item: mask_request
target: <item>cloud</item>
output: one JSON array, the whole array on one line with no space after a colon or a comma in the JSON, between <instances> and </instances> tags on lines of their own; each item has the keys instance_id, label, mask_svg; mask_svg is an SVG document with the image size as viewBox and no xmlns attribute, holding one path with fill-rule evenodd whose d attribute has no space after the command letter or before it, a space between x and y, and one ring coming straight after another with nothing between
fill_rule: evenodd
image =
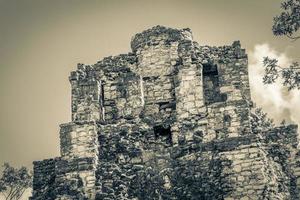
<instances>
[{"instance_id":1,"label":"cloud","mask_svg":"<svg viewBox=\"0 0 300 200\"><path fill-rule=\"evenodd\" d=\"M278 52L272 48L267 44L259 44L254 46L254 50L249 53L249 76L251 91L252 98L258 107L262 107L264 111L268 113L269 117L273 118L276 123L280 123L284 119L290 123L294 123L300 125L300 90L294 89L296 90L289 91L281 84L283 80L277 80L275 84L265 85L262 83L262 79L264 72L264 68L262 62L264 57L268 56L269 57L278 59L278 64L281 66L288 66L293 61L284 53Z\"/></svg>"}]
</instances>

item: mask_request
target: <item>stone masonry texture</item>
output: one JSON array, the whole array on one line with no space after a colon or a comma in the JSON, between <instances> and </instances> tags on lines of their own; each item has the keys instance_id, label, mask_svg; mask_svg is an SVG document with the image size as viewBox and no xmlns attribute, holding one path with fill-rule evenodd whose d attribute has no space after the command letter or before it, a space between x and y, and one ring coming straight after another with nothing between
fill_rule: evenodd
<instances>
[{"instance_id":1,"label":"stone masonry texture","mask_svg":"<svg viewBox=\"0 0 300 200\"><path fill-rule=\"evenodd\" d=\"M34 162L34 174L32 200L83 200L87 199L110 200L164 200L257 200L261 199L276 200L299 199L300 179L300 154L297 148L298 142L297 125L287 125L265 130L253 130L251 122L253 104L251 99L248 75L248 57L238 40L231 45L216 47L202 46L195 42L190 29L175 29L158 26L134 35L131 42L132 53L107 57L93 65L78 64L77 69L70 73L72 121L60 125L60 157Z\"/></svg>"}]
</instances>

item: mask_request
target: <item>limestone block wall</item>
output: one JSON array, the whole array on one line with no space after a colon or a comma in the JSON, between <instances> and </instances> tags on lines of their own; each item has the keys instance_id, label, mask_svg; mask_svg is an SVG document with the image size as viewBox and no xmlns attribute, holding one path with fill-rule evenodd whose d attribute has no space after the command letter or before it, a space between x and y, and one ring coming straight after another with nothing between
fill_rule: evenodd
<instances>
[{"instance_id":1,"label":"limestone block wall","mask_svg":"<svg viewBox=\"0 0 300 200\"><path fill-rule=\"evenodd\" d=\"M289 191L285 188L281 188L278 184L280 180L286 178L281 174L279 174L277 170L274 166L273 161L267 157L267 153L265 152L263 147L256 143L251 143L253 144L241 145L236 150L227 151L220 153L233 162L231 171L232 175L230 177L231 181L232 193L228 194L225 199L264 199L268 198L275 199L289 199L290 195Z\"/></svg>"},{"instance_id":2,"label":"limestone block wall","mask_svg":"<svg viewBox=\"0 0 300 200\"><path fill-rule=\"evenodd\" d=\"M63 124L59 127L61 127L60 133L61 151L61 155L63 159L81 158L86 157L97 157L98 155L97 129L94 123L90 122L91 123L78 123L80 124L72 123Z\"/></svg>"},{"instance_id":3,"label":"limestone block wall","mask_svg":"<svg viewBox=\"0 0 300 200\"><path fill-rule=\"evenodd\" d=\"M294 181L294 193L293 191L294 199L295 199L299 198L300 194L299 196L300 186L300 153L298 150L295 156L295 159L291 162L291 166L294 178L295 178Z\"/></svg>"},{"instance_id":4,"label":"limestone block wall","mask_svg":"<svg viewBox=\"0 0 300 200\"><path fill-rule=\"evenodd\" d=\"M299 150L298 146L299 144L299 140L297 130L298 127L295 125L289 125L287 126L283 126L277 127L267 132L262 134L264 138L266 143L268 144L265 149L269 157L273 160L274 164L278 169L279 172L284 175L284 178L280 181L286 184L281 184L281 189L289 192L291 196L291 199L299 199L299 165L298 160ZM287 184L290 187L286 187Z\"/></svg>"},{"instance_id":5,"label":"limestone block wall","mask_svg":"<svg viewBox=\"0 0 300 200\"><path fill-rule=\"evenodd\" d=\"M267 144L262 142L259 137L254 135L224 139L221 141L214 141L206 143L195 143L187 145L179 146L173 149L172 156L175 160L173 167L173 174L171 183L175 198L184 199L226 199L230 200L249 199L294 199L293 195L289 189L289 183L285 180L289 180L286 175L281 173L281 170L268 155L266 150ZM176 194L178 186L180 190Z\"/></svg>"},{"instance_id":6,"label":"limestone block wall","mask_svg":"<svg viewBox=\"0 0 300 200\"><path fill-rule=\"evenodd\" d=\"M34 162L33 192L30 199L45 200L67 200L77 199L81 200L86 199L94 199L95 191L94 189L95 185L95 174L93 173L95 170L94 160L91 158L77 158L69 160L65 160L60 158L53 159L49 159L41 161Z\"/></svg>"},{"instance_id":7,"label":"limestone block wall","mask_svg":"<svg viewBox=\"0 0 300 200\"><path fill-rule=\"evenodd\" d=\"M59 159L60 158L56 158L54 159L46 159L42 161L36 161L32 164L34 164L34 168L33 185L32 190L33 190L31 199L40 200L51 200L56 198L55 186L56 172L55 167L56 163Z\"/></svg>"},{"instance_id":8,"label":"limestone block wall","mask_svg":"<svg viewBox=\"0 0 300 200\"><path fill-rule=\"evenodd\" d=\"M79 200L88 199L95 199L95 181L96 183L95 172L96 170L95 159L91 157L86 157L84 158L76 158L68 160L63 159L56 163L56 173L55 186L56 200L64 200L81 199Z\"/></svg>"},{"instance_id":9,"label":"limestone block wall","mask_svg":"<svg viewBox=\"0 0 300 200\"><path fill-rule=\"evenodd\" d=\"M113 57L108 57L97 63L93 66L95 70L97 75L97 79L101 81L103 90L102 95L103 106L104 112L104 121L112 121L117 120L122 118L129 119L137 117L140 113L144 105L143 89L142 84L142 79L140 75L136 73L136 59L135 55L129 54L123 54Z\"/></svg>"},{"instance_id":10,"label":"limestone block wall","mask_svg":"<svg viewBox=\"0 0 300 200\"><path fill-rule=\"evenodd\" d=\"M62 173L59 173L59 179L62 185L64 185L66 181L71 182L74 180L76 181L80 181L82 185L83 190L83 194L90 198L95 195L95 185L96 179L95 174L96 168L98 164L98 149L99 145L98 140L98 131L96 125L92 122L85 122L77 124L75 123L62 124L60 132L61 150L61 157L62 161L59 163L62 168ZM81 164L83 168L79 167L76 171L77 164ZM83 160L82 161L78 163L79 160ZM76 167L74 169L74 162ZM70 170L64 170L66 169L72 169Z\"/></svg>"},{"instance_id":11,"label":"limestone block wall","mask_svg":"<svg viewBox=\"0 0 300 200\"><path fill-rule=\"evenodd\" d=\"M95 78L95 72L91 66L80 64L78 64L78 70L72 72L69 78L71 85L72 90L71 95L72 101L71 105L72 111L72 121L80 121L84 120L86 121L99 120L103 118L103 112L102 99L101 95L104 91L101 91L101 82Z\"/></svg>"},{"instance_id":12,"label":"limestone block wall","mask_svg":"<svg viewBox=\"0 0 300 200\"><path fill-rule=\"evenodd\" d=\"M177 120L180 122L185 119L190 118L197 116L206 115L206 109L204 106L203 83L202 71L202 67L192 62L192 58L194 53L194 47L192 41L186 40L188 41L182 41L179 45L178 53L182 63L177 67L178 72L177 73L177 81L178 81L176 89L176 97L177 105L176 109L177 115Z\"/></svg>"},{"instance_id":13,"label":"limestone block wall","mask_svg":"<svg viewBox=\"0 0 300 200\"><path fill-rule=\"evenodd\" d=\"M145 197L146 193L143 192L143 189L149 190L160 190L164 188L170 189L170 183L172 167L171 153L170 152L172 144L165 135L158 135L157 130L146 123L135 121L131 121L135 123L128 123L121 122L109 125L99 124L99 163L97 173L97 199L155 199L160 192L151 191L153 196L149 196ZM151 185L157 182L162 183L163 187ZM148 180L146 176L153 176Z\"/></svg>"},{"instance_id":14,"label":"limestone block wall","mask_svg":"<svg viewBox=\"0 0 300 200\"><path fill-rule=\"evenodd\" d=\"M99 125L99 163L97 171L97 199L129 199L129 187L132 180L138 171L144 169L142 153L145 147L144 144L144 133L147 132L148 127L142 124L137 124L117 123L119 124L103 125Z\"/></svg>"},{"instance_id":15,"label":"limestone block wall","mask_svg":"<svg viewBox=\"0 0 300 200\"><path fill-rule=\"evenodd\" d=\"M250 133L248 130L250 129L249 117L250 111L250 107L246 107L244 99L239 101L231 102L223 102L212 104L208 106L208 114L207 118L208 122L208 133L207 140L220 139L230 137L237 137L238 135L242 135Z\"/></svg>"},{"instance_id":16,"label":"limestone block wall","mask_svg":"<svg viewBox=\"0 0 300 200\"><path fill-rule=\"evenodd\" d=\"M239 134L243 134L250 133L250 126L249 119L251 103L251 99L250 92L247 68L248 64L248 60L244 49L242 49L238 40L230 46L213 47L205 46L199 46L196 42L194 46L196 50L199 61L203 67L203 78L204 100L208 110L208 114L207 118L208 122L208 131L206 137L206 141L228 137L235 137Z\"/></svg>"},{"instance_id":17,"label":"limestone block wall","mask_svg":"<svg viewBox=\"0 0 300 200\"><path fill-rule=\"evenodd\" d=\"M144 37L140 38L137 34L131 42L133 50L137 57L137 65L138 69L137 71L143 79L143 86L145 106L143 112L143 116L151 121L158 123L164 123L168 118L172 117L175 106L174 75L175 71L175 66L178 60L178 55L177 51L178 41L172 39L171 33L166 32L165 34L158 35L157 37L153 37L153 32L149 32L149 37ZM178 35L174 36L179 38L182 36Z\"/></svg>"}]
</instances>

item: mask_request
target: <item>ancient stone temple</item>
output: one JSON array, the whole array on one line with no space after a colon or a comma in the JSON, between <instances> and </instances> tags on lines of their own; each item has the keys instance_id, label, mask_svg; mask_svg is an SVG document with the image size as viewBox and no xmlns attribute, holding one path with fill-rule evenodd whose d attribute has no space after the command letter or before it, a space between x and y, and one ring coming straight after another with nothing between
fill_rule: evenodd
<instances>
[{"instance_id":1,"label":"ancient stone temple","mask_svg":"<svg viewBox=\"0 0 300 200\"><path fill-rule=\"evenodd\" d=\"M60 157L34 162L34 175L32 200L100 199L99 200L121 199L150 200L156 199L189 200L234 200L267 199L276 200L299 199L300 177L300 156L297 149L297 125L284 125L270 129L255 128L255 123L260 119L250 112L253 105L251 99L248 76L248 57L238 40L231 45L218 47L202 46L194 41L190 29L174 29L157 26L133 36L131 43L132 53L107 57L93 65L78 64L77 69L70 74L72 101L72 122L60 124Z\"/></svg>"}]
</instances>

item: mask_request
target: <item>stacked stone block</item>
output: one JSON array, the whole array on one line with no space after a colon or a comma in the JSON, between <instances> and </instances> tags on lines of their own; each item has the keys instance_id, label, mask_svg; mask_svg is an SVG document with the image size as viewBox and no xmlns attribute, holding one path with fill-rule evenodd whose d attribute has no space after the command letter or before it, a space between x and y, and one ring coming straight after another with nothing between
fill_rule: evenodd
<instances>
[{"instance_id":1,"label":"stacked stone block","mask_svg":"<svg viewBox=\"0 0 300 200\"><path fill-rule=\"evenodd\" d=\"M31 189L33 190L31 199L43 200L44 199L46 200L55 199L56 195L55 189L56 169L55 171L56 162L60 159L57 158L53 159L46 159L42 161L36 161L32 164L34 164L33 188Z\"/></svg>"}]
</instances>

